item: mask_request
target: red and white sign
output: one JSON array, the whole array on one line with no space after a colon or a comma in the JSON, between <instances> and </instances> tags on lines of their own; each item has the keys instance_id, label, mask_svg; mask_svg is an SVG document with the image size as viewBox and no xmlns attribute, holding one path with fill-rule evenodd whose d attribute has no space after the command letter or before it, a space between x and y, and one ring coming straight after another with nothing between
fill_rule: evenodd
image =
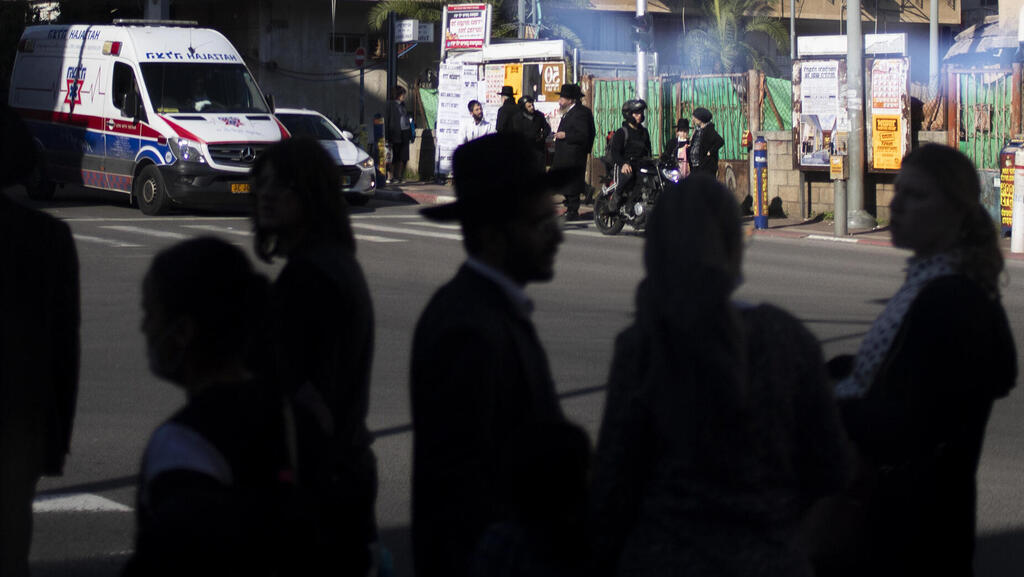
<instances>
[{"instance_id":1,"label":"red and white sign","mask_svg":"<svg viewBox=\"0 0 1024 577\"><path fill-rule=\"evenodd\" d=\"M489 42L490 16L490 6L486 4L461 4L445 6L445 19L444 50L474 50L481 49Z\"/></svg>"},{"instance_id":2,"label":"red and white sign","mask_svg":"<svg viewBox=\"0 0 1024 577\"><path fill-rule=\"evenodd\" d=\"M365 51L363 47L358 47L354 54L354 58L356 67L363 68L365 61Z\"/></svg>"}]
</instances>

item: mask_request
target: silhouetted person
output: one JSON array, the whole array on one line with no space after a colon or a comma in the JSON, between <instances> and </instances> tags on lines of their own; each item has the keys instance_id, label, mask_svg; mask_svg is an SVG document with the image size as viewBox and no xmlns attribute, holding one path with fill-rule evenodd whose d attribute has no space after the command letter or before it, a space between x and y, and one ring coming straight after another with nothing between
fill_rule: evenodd
<instances>
[{"instance_id":1,"label":"silhouetted person","mask_svg":"<svg viewBox=\"0 0 1024 577\"><path fill-rule=\"evenodd\" d=\"M502 97L502 104L497 113L495 124L495 131L499 133L514 130L514 125L515 119L519 111L516 102L514 95L514 90L512 86L503 86L501 90L498 94Z\"/></svg>"},{"instance_id":2,"label":"silhouetted person","mask_svg":"<svg viewBox=\"0 0 1024 577\"><path fill-rule=\"evenodd\" d=\"M79 286L77 254L68 225L44 213L21 205L9 197L9 188L26 179L36 167L35 145L24 122L5 105L0 105L0 228L0 414L0 575L18 577L28 575L28 558L32 533L32 501L40 475L61 475L70 446L77 391L79 363Z\"/></svg>"},{"instance_id":3,"label":"silhouetted person","mask_svg":"<svg viewBox=\"0 0 1024 577\"><path fill-rule=\"evenodd\" d=\"M585 176L587 159L592 150L596 132L593 114L582 102L583 94L579 84L564 84L559 93L559 105L562 111L562 117L558 126L558 131L554 134L555 148L552 163L552 169L575 169L576 176L563 191L567 221L579 218L580 199L586 192Z\"/></svg>"},{"instance_id":4,"label":"silhouetted person","mask_svg":"<svg viewBox=\"0 0 1024 577\"><path fill-rule=\"evenodd\" d=\"M245 362L268 299L268 284L239 249L219 239L207 237L185 241L157 254L142 283L143 331L151 371L186 392L186 404L153 432L143 456L137 495L137 528L135 553L125 570L125 575L275 575L284 557L278 532L284 532L277 504L289 474L280 397L276 390L257 379Z\"/></svg>"},{"instance_id":5,"label":"silhouetted person","mask_svg":"<svg viewBox=\"0 0 1024 577\"><path fill-rule=\"evenodd\" d=\"M648 228L643 258L647 274L636 292L636 321L617 338L595 461L592 487L594 551L594 574L646 577L746 575L791 577L811 575L809 563L795 545L798 523L813 500L840 487L846 471L842 432L816 339L791 315L772 305L749 305L731 300L741 278L742 238L738 205L729 191L707 176L695 175L664 191Z\"/></svg>"},{"instance_id":6,"label":"silhouetted person","mask_svg":"<svg viewBox=\"0 0 1024 577\"><path fill-rule=\"evenodd\" d=\"M368 286L355 254L355 242L346 205L339 192L337 167L318 142L308 139L290 139L271 146L256 162L252 171L255 211L256 253L266 261L282 256L287 262L273 285L273 311L272 330L276 360L275 378L295 405L319 416L313 427L329 440L326 446L320 446L320 435L299 439L299 484L326 494L322 552L333 571L360 576L371 564L371 546L377 542L375 507L377 488L376 459L371 449L372 437L366 426L374 337L374 314Z\"/></svg>"},{"instance_id":7,"label":"silhouetted person","mask_svg":"<svg viewBox=\"0 0 1024 577\"><path fill-rule=\"evenodd\" d=\"M529 317L533 306L523 288L529 283L553 278L555 253L562 237L549 190L569 176L563 170L545 174L529 146L518 134L486 135L456 149L454 156L456 202L421 210L429 219L460 221L468 258L454 278L435 293L417 324L412 347L411 388L413 424L413 486L412 535L417 577L463 577L469 573L473 553L486 527L504 518L496 485L502 449L517 429L529 423L563 420L546 356Z\"/></svg>"},{"instance_id":8,"label":"silhouetted person","mask_svg":"<svg viewBox=\"0 0 1024 577\"><path fill-rule=\"evenodd\" d=\"M976 493L976 474L986 427L994 400L1006 396L1014 385L1017 373L1015 346L997 286L1004 262L992 220L979 200L981 192L973 163L959 151L940 145L925 145L904 157L890 211L893 245L912 250L905 282L869 330L853 363L851 374L837 384L836 392L849 436L868 462L879 468L876 488L867 504L869 550L862 553L868 575L973 575Z\"/></svg>"},{"instance_id":9,"label":"silhouetted person","mask_svg":"<svg viewBox=\"0 0 1024 577\"><path fill-rule=\"evenodd\" d=\"M577 426L566 422L530 424L513 434L506 446L498 470L498 488L507 507L508 519L491 525L481 540L476 553L473 570L474 577L570 577L587 575L589 552L586 539L587 491L591 448L586 432Z\"/></svg>"},{"instance_id":10,"label":"silhouetted person","mask_svg":"<svg viewBox=\"0 0 1024 577\"><path fill-rule=\"evenodd\" d=\"M719 151L724 145L724 141L715 128L710 111L705 108L698 108L693 111L693 123L695 129L689 144L689 152L687 156L691 165L692 173L702 173L715 178L718 170Z\"/></svg>"},{"instance_id":11,"label":"silhouetted person","mask_svg":"<svg viewBox=\"0 0 1024 577\"><path fill-rule=\"evenodd\" d=\"M408 161L410 144L413 138L410 117L405 107L406 89L399 85L393 87L394 99L388 103L387 115L387 140L392 149L391 182L403 183L406 165Z\"/></svg>"},{"instance_id":12,"label":"silhouetted person","mask_svg":"<svg viewBox=\"0 0 1024 577\"><path fill-rule=\"evenodd\" d=\"M546 165L547 140L552 131L545 115L536 109L534 98L529 95L525 95L519 99L518 112L514 117L512 124L512 130L521 135L530 143L538 161L542 166Z\"/></svg>"}]
</instances>

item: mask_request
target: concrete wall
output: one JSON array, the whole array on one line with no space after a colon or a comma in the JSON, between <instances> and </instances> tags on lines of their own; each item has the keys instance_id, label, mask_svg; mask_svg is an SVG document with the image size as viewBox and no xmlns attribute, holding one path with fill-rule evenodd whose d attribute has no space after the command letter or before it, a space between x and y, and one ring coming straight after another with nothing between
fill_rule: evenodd
<instances>
[{"instance_id":1,"label":"concrete wall","mask_svg":"<svg viewBox=\"0 0 1024 577\"><path fill-rule=\"evenodd\" d=\"M791 218L812 217L818 214L833 211L834 197L834 185L829 179L827 172L804 172L804 190L800 186L800 172L794 165L791 131L768 131L756 133L765 137L768 144L768 202L778 198L786 215ZM895 173L869 173L865 179L864 201L866 210L874 215L881 225L887 224L890 218L889 207L893 198ZM918 132L917 139L920 144L929 143L946 144L946 132L922 132ZM806 213L801 215L801 205Z\"/></svg>"}]
</instances>

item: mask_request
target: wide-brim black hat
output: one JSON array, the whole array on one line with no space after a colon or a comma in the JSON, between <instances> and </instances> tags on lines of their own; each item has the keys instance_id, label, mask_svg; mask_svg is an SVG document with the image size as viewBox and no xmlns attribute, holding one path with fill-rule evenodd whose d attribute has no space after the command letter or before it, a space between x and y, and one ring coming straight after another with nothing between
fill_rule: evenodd
<instances>
[{"instance_id":1,"label":"wide-brim black hat","mask_svg":"<svg viewBox=\"0 0 1024 577\"><path fill-rule=\"evenodd\" d=\"M678 131L690 131L690 123L688 119L684 118L680 118L677 122L676 129Z\"/></svg>"},{"instance_id":2,"label":"wide-brim black hat","mask_svg":"<svg viewBox=\"0 0 1024 577\"><path fill-rule=\"evenodd\" d=\"M583 98L582 88L577 84L563 84L558 95L560 97L578 100Z\"/></svg>"},{"instance_id":3,"label":"wide-brim black hat","mask_svg":"<svg viewBox=\"0 0 1024 577\"><path fill-rule=\"evenodd\" d=\"M560 169L545 172L529 142L520 134L507 132L486 135L459 146L452 157L456 200L450 203L423 208L419 212L426 217L438 221L466 220L471 219L476 222L503 222L516 218L515 204L520 198L529 197L539 189L552 190L563 187L579 176L576 168Z\"/></svg>"},{"instance_id":4,"label":"wide-brim black hat","mask_svg":"<svg viewBox=\"0 0 1024 577\"><path fill-rule=\"evenodd\" d=\"M501 91L498 94L502 96L506 96L510 97L514 96L514 90L512 86L507 86L507 85L502 87Z\"/></svg>"}]
</instances>

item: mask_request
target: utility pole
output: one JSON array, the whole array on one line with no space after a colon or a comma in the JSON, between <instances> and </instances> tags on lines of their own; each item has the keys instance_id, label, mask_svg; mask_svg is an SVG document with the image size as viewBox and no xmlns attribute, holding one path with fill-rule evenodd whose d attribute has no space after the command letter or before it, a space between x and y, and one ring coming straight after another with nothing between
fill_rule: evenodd
<instances>
[{"instance_id":1,"label":"utility pole","mask_svg":"<svg viewBox=\"0 0 1024 577\"><path fill-rule=\"evenodd\" d=\"M636 0L636 33L637 37L636 42L636 97L646 101L647 97L647 66L646 45L650 29L646 16L647 0Z\"/></svg>"},{"instance_id":2,"label":"utility pole","mask_svg":"<svg viewBox=\"0 0 1024 577\"><path fill-rule=\"evenodd\" d=\"M863 40L861 22L861 0L849 0L847 4L847 107L850 123L848 149L849 175L847 197L847 221L849 228L857 229L874 228L876 220L864 210L864 148L865 144L864 61Z\"/></svg>"},{"instance_id":3,"label":"utility pole","mask_svg":"<svg viewBox=\"0 0 1024 577\"><path fill-rule=\"evenodd\" d=\"M517 37L521 39L525 38L526 24L525 12L526 8L526 0L518 0L518 9L517 13L518 27Z\"/></svg>"},{"instance_id":4,"label":"utility pole","mask_svg":"<svg viewBox=\"0 0 1024 577\"><path fill-rule=\"evenodd\" d=\"M930 0L929 41L929 72L928 93L929 99L933 99L937 96L939 79L939 66L938 33L939 9L938 0Z\"/></svg>"},{"instance_id":5,"label":"utility pole","mask_svg":"<svg viewBox=\"0 0 1024 577\"><path fill-rule=\"evenodd\" d=\"M144 6L144 19L149 20L170 20L170 0L147 0Z\"/></svg>"},{"instance_id":6,"label":"utility pole","mask_svg":"<svg viewBox=\"0 0 1024 577\"><path fill-rule=\"evenodd\" d=\"M795 25L795 0L790 0L789 4L790 8L790 62L794 61L796 57L796 43L795 36L796 38Z\"/></svg>"}]
</instances>

